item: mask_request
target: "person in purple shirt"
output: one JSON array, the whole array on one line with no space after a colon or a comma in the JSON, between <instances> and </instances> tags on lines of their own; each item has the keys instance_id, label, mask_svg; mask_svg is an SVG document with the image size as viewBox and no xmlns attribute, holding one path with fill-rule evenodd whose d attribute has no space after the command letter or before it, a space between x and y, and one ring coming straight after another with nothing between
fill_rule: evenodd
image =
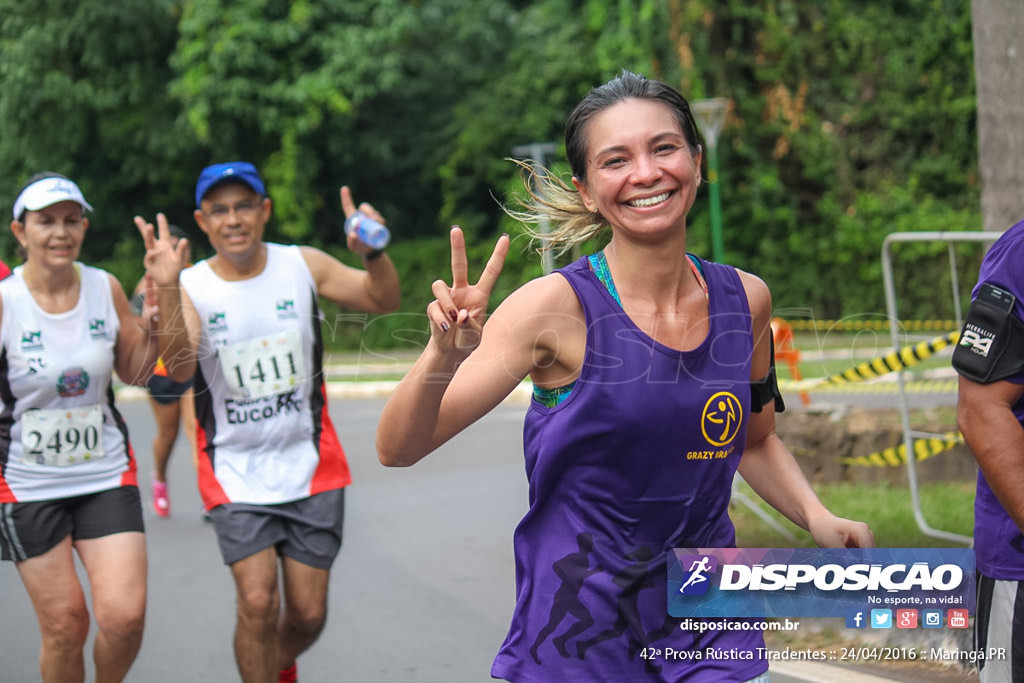
<instances>
[{"instance_id":1,"label":"person in purple shirt","mask_svg":"<svg viewBox=\"0 0 1024 683\"><path fill-rule=\"evenodd\" d=\"M774 429L773 399L781 407L771 366L770 293L758 277L686 254L687 218L701 180L702 146L686 99L665 84L626 72L592 91L574 108L566 127L566 148L573 174L572 187L544 171L532 179L540 185L516 215L532 223L546 219L556 225L552 242L566 248L607 229L612 236L604 250L527 284L506 298L484 322L489 297L509 247L509 237L501 236L477 284L468 283L464 237L457 227L451 231L452 284L437 280L427 312L432 339L385 406L377 433L378 456L386 466L411 466L493 408L529 375L536 389L523 429L530 508L515 532L517 599L509 633L495 660L491 676L512 681L766 681L763 635L758 630L683 631L667 613L666 558L673 547L733 547L736 535L727 508L736 469L764 499L826 546L871 546L874 538L865 524L836 517L823 507ZM693 652L742 652L746 658L671 660L645 657L649 645Z\"/></svg>"},{"instance_id":2,"label":"person in purple shirt","mask_svg":"<svg viewBox=\"0 0 1024 683\"><path fill-rule=\"evenodd\" d=\"M975 546L979 581L975 629L976 649L987 651L991 648L1003 648L1007 657L979 660L980 678L985 683L1024 680L1024 487L1024 321L1021 299L1024 295L1024 220L1005 231L985 255L972 296L973 302L952 361L960 374L957 416L958 425L979 465L975 505Z\"/></svg>"}]
</instances>

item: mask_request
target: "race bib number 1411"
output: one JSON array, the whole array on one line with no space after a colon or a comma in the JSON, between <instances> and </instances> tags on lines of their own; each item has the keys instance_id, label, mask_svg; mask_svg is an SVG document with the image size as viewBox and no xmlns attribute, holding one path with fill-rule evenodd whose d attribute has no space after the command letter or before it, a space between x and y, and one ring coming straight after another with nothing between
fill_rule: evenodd
<instances>
[{"instance_id":1,"label":"race bib number 1411","mask_svg":"<svg viewBox=\"0 0 1024 683\"><path fill-rule=\"evenodd\" d=\"M222 372L229 391L235 398L256 399L291 391L301 379L304 367L301 335L298 330L289 330L285 332L240 342L218 349Z\"/></svg>"}]
</instances>

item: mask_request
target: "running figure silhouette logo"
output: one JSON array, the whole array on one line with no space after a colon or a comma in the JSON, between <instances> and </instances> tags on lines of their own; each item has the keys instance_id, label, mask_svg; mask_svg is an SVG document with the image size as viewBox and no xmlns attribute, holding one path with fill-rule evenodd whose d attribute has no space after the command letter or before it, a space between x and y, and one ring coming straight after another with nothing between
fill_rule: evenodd
<instances>
[{"instance_id":1,"label":"running figure silhouette logo","mask_svg":"<svg viewBox=\"0 0 1024 683\"><path fill-rule=\"evenodd\" d=\"M714 573L719 566L715 557L704 555L694 555L680 558L680 565L687 568L688 574L679 589L679 593L683 595L702 595L707 592L711 584L708 575Z\"/></svg>"},{"instance_id":2,"label":"running figure silhouette logo","mask_svg":"<svg viewBox=\"0 0 1024 683\"><path fill-rule=\"evenodd\" d=\"M708 400L703 409L701 424L702 433L709 443L715 446L724 446L733 440L736 436L742 423L743 413L742 407L738 399L731 392L723 391L715 394Z\"/></svg>"}]
</instances>

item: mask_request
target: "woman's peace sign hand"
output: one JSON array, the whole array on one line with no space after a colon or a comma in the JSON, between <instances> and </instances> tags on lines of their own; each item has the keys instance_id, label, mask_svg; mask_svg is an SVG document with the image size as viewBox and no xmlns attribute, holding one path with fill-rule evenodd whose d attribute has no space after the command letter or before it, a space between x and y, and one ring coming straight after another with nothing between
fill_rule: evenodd
<instances>
[{"instance_id":1,"label":"woman's peace sign hand","mask_svg":"<svg viewBox=\"0 0 1024 683\"><path fill-rule=\"evenodd\" d=\"M493 251L476 284L468 284L468 268L464 236L461 229L455 225L450 232L451 250L452 286L440 279L432 283L432 292L436 298L426 309L430 323L432 338L442 351L455 351L467 357L479 345L490 295L501 271L510 245L509 235L502 235L498 240Z\"/></svg>"}]
</instances>

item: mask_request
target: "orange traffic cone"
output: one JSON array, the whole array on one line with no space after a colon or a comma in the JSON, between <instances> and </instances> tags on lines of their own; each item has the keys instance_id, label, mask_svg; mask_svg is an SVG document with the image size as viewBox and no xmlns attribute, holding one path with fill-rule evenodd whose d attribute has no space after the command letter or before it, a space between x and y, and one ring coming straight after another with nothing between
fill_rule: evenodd
<instances>
[{"instance_id":1,"label":"orange traffic cone","mask_svg":"<svg viewBox=\"0 0 1024 683\"><path fill-rule=\"evenodd\" d=\"M792 328L786 320L776 317L771 319L770 324L774 339L776 362L785 361L792 380L799 381L803 379L799 369L800 352L794 346ZM810 406L810 395L805 391L798 392L804 406Z\"/></svg>"}]
</instances>

